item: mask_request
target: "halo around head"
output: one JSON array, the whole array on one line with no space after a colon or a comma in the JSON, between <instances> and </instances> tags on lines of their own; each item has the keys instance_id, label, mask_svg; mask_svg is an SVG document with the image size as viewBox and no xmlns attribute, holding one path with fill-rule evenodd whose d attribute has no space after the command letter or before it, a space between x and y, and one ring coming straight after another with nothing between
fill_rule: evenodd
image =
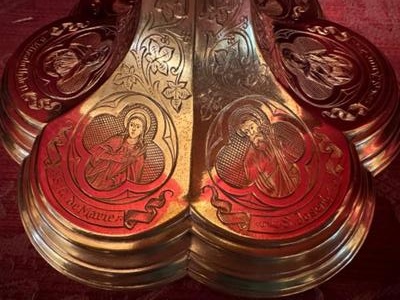
<instances>
[{"instance_id":1,"label":"halo around head","mask_svg":"<svg viewBox=\"0 0 400 300\"><path fill-rule=\"evenodd\" d=\"M151 123L151 119L148 113L144 110L139 108L135 108L135 109L130 110L126 115L124 119L124 127L127 128L130 120L134 118L136 118L142 121L144 126L144 131L145 135L149 131Z\"/></svg>"},{"instance_id":2,"label":"halo around head","mask_svg":"<svg viewBox=\"0 0 400 300\"><path fill-rule=\"evenodd\" d=\"M250 120L260 125L266 123L269 121L266 117L260 110L249 105L245 105L245 106L238 109L233 112L229 119L229 129L231 133L236 132L239 127L240 129L240 125L244 123L245 121Z\"/></svg>"}]
</instances>

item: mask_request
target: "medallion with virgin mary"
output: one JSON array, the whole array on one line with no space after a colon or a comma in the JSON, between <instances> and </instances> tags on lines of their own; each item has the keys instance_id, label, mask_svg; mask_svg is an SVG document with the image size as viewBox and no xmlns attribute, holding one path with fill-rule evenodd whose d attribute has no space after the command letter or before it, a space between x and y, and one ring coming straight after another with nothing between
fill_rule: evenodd
<instances>
[{"instance_id":1,"label":"medallion with virgin mary","mask_svg":"<svg viewBox=\"0 0 400 300\"><path fill-rule=\"evenodd\" d=\"M154 101L144 96L131 93L116 93L101 101L76 123L64 128L52 124L54 128L60 127L59 134L47 143L47 149L43 157L45 164L39 165L39 169L45 167L47 181L43 184L46 197L57 207L63 208L63 212L80 224L87 222L95 226L94 230L111 227L130 229L151 224L167 210L169 200L179 196L180 188L171 178L177 160L177 136L174 125L165 111ZM101 222L90 218L90 212L98 218L103 215ZM60 190L69 195L61 197ZM111 220L107 226L105 220ZM47 190L51 196L47 196Z\"/></svg>"},{"instance_id":2,"label":"medallion with virgin mary","mask_svg":"<svg viewBox=\"0 0 400 300\"><path fill-rule=\"evenodd\" d=\"M221 111L209 130L206 149L207 165L210 180L205 180L203 195L217 211L219 221L233 230L251 237L281 239L293 237L313 230L322 222L326 222L345 197L349 184L350 174L348 148L346 140L340 132L331 128L324 123L313 120L308 124L293 113L290 109L275 101L258 96L249 96L235 101Z\"/></svg>"}]
</instances>

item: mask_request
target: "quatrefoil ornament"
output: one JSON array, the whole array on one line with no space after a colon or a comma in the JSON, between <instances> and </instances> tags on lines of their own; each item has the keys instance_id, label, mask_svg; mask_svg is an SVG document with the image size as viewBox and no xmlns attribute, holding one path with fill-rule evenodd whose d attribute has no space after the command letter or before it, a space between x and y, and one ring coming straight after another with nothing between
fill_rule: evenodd
<instances>
[{"instance_id":1,"label":"quatrefoil ornament","mask_svg":"<svg viewBox=\"0 0 400 300\"><path fill-rule=\"evenodd\" d=\"M258 297L275 297L301 292L328 280L350 262L364 241L372 219L375 199L371 179L389 165L399 151L399 116L398 89L393 69L380 52L366 39L344 27L324 19L320 6L316 0L224 1L110 1L82 1L71 19L54 23L27 40L8 65L1 109L5 145L14 158L23 160L18 199L23 224L35 248L53 267L71 278L96 287L111 289L138 289L162 285L187 275L209 286L235 294ZM31 55L30 68L23 74L20 67L27 55ZM28 93L20 94L21 84L26 84Z\"/></svg>"}]
</instances>

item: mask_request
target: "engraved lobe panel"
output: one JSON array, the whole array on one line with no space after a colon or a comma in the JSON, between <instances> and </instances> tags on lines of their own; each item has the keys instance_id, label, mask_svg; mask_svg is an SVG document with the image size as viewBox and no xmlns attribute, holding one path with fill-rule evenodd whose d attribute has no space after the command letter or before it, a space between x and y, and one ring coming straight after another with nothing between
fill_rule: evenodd
<instances>
[{"instance_id":1,"label":"engraved lobe panel","mask_svg":"<svg viewBox=\"0 0 400 300\"><path fill-rule=\"evenodd\" d=\"M354 129L380 115L385 104L394 110L395 105L391 95L393 89L394 77L393 72L378 50L363 38L340 26L330 22L320 20L317 22L311 22L307 25L301 24L292 26L284 25L276 25L275 34L276 43L275 52L275 66L273 70L278 80L282 83L294 94L296 99L301 100L307 107L317 109L321 115L344 130Z\"/></svg>"},{"instance_id":2,"label":"engraved lobe panel","mask_svg":"<svg viewBox=\"0 0 400 300\"><path fill-rule=\"evenodd\" d=\"M191 52L192 25L188 20L188 15L190 10L188 1L162 1L160 0L155 2L153 10L147 14L143 16L142 27L137 35L126 60L121 65L113 79L115 85L120 87L123 91L139 91L151 97L155 97L174 109L177 113L181 112L182 106L186 102L192 97L189 74L187 74L190 63L190 59L189 48Z\"/></svg>"},{"instance_id":3,"label":"engraved lobe panel","mask_svg":"<svg viewBox=\"0 0 400 300\"><path fill-rule=\"evenodd\" d=\"M114 25L100 24L89 21L76 21L72 17L51 24L35 35L23 45L20 51L11 59L9 64L10 68L15 68L15 72L8 72L9 88L10 97L21 111L41 122L47 122L67 109L75 105L77 101L93 88L97 84L109 67L113 51L113 42L116 36L116 29Z\"/></svg>"},{"instance_id":4,"label":"engraved lobe panel","mask_svg":"<svg viewBox=\"0 0 400 300\"><path fill-rule=\"evenodd\" d=\"M207 1L198 4L197 31L197 49L196 66L194 76L198 79L195 86L201 121L205 122L209 121L227 104L232 100L247 94L270 94L271 81L268 77L269 69L259 58L257 51L253 44L254 38L251 23L250 3L238 0L230 1Z\"/></svg>"},{"instance_id":5,"label":"engraved lobe panel","mask_svg":"<svg viewBox=\"0 0 400 300\"><path fill-rule=\"evenodd\" d=\"M101 75L106 71L107 67L104 66L111 56L113 48L112 43L115 36L115 28L103 26L77 32L75 28L69 29L67 34L64 30L53 28L51 35L59 37L48 43L37 58L38 64L41 68L35 69L37 82L46 82L46 86L38 84L41 88L44 94L62 100L78 96L91 88Z\"/></svg>"},{"instance_id":6,"label":"engraved lobe panel","mask_svg":"<svg viewBox=\"0 0 400 300\"><path fill-rule=\"evenodd\" d=\"M206 160L210 179L204 179L202 199L214 207L220 222L235 232L257 239L284 239L309 233L333 215L336 208L342 203L349 185L350 173L347 141L341 134L323 125L318 127L310 128L284 106L264 97L253 96L240 99L223 109L211 126L207 137ZM328 187L325 182L331 182Z\"/></svg>"},{"instance_id":7,"label":"engraved lobe panel","mask_svg":"<svg viewBox=\"0 0 400 300\"><path fill-rule=\"evenodd\" d=\"M130 235L152 230L185 215L188 205L184 196L188 191L190 167L190 155L191 135L190 127L192 119L191 83L192 39L194 4L189 1L164 1L157 0L141 2L141 15L136 34L129 52L108 82L84 103L50 124L44 131L39 152L37 166L41 174L40 185L46 197L56 212L76 226L97 234ZM66 136L63 143L59 143L53 132L62 132L68 118L71 123L71 129Z\"/></svg>"},{"instance_id":8,"label":"engraved lobe panel","mask_svg":"<svg viewBox=\"0 0 400 300\"><path fill-rule=\"evenodd\" d=\"M45 136L43 143L48 145L39 151L38 166L39 172L46 175L39 179L45 196L58 213L68 220L83 228L97 233L118 234L130 234L132 230L136 233L150 229L162 218L172 200L182 196L180 187L171 177L176 165L178 140L175 127L166 113L156 102L144 96L132 93L117 93L104 99L91 109L89 114L80 118L79 122L58 120L58 133L57 137Z\"/></svg>"}]
</instances>

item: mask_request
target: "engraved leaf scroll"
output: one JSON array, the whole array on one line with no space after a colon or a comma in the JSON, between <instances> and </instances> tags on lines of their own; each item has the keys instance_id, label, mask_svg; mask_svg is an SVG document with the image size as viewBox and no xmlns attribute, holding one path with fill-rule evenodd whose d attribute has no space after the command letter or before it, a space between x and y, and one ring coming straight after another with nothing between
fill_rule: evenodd
<instances>
[{"instance_id":1,"label":"engraved leaf scroll","mask_svg":"<svg viewBox=\"0 0 400 300\"><path fill-rule=\"evenodd\" d=\"M184 21L186 1L177 1L178 8L174 9L170 7L170 3L159 1L156 5L157 10L167 23L162 26L165 30L160 30L157 23L157 13L149 15L145 26L144 35L139 35L137 40L128 55L129 59L124 62L120 67L114 78L114 84L121 87L123 90L143 92L150 97L161 99L170 104L177 114L181 111L183 102L191 97L190 89L187 87L189 80L182 80L185 67L186 55L184 49L186 43L191 39L183 25L180 29L179 24Z\"/></svg>"}]
</instances>

